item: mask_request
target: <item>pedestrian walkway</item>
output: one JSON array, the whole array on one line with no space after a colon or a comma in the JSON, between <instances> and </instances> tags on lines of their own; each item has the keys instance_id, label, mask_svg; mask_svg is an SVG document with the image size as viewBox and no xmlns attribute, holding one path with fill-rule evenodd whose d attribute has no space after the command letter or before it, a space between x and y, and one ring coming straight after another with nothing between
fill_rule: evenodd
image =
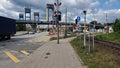
<instances>
[{"instance_id":1,"label":"pedestrian walkway","mask_svg":"<svg viewBox=\"0 0 120 68\"><path fill-rule=\"evenodd\" d=\"M14 68L85 68L81 63L78 58L74 50L70 44L69 41L72 39L70 38L68 39L64 39L60 40L60 44L55 43L58 41L49 41L44 44L44 45L37 49L34 53L29 56L24 60L23 60L17 64L15 65L18 66Z\"/></svg>"},{"instance_id":2,"label":"pedestrian walkway","mask_svg":"<svg viewBox=\"0 0 120 68\"><path fill-rule=\"evenodd\" d=\"M27 31L19 31L17 32L16 32L15 36L19 36L22 35L27 34Z\"/></svg>"}]
</instances>

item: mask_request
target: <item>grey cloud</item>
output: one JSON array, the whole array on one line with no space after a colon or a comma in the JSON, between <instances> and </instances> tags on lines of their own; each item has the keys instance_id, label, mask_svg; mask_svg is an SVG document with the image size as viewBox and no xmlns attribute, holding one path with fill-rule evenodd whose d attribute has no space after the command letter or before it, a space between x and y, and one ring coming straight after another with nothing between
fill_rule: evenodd
<instances>
[{"instance_id":1,"label":"grey cloud","mask_svg":"<svg viewBox=\"0 0 120 68\"><path fill-rule=\"evenodd\" d=\"M103 21L104 23L104 15L103 11L104 12L102 9L101 13L99 9L101 9L96 7L99 5L100 5L99 2L99 0L95 1L91 0L59 0L62 2L62 6L60 6L60 10L62 11L62 17L64 18L62 18L64 22L65 10L65 8L68 8L68 19L69 17L68 21L74 21L74 20L77 16L81 16L82 20L83 18L83 10L85 10L85 8L88 12L89 13L95 13L96 15L96 19L97 17L98 21ZM12 17L13 18L18 18L18 15L15 13L24 12L24 7L27 6L31 6L32 10L32 13L38 11L36 12L40 12L40 16L41 20L45 20L46 19L45 15L46 17L46 4L48 3L52 4L57 0L8 0L12 5L13 6L9 8L9 7L6 6L8 5L4 6L4 10L0 10L0 14L4 16ZM88 19L90 19L89 17L92 17L88 14L86 15L88 15ZM112 13L111 11L111 16L110 16L111 18L113 14ZM115 15L119 14L120 13L116 13ZM113 0L111 0L108 2L111 3L109 2Z\"/></svg>"},{"instance_id":2,"label":"grey cloud","mask_svg":"<svg viewBox=\"0 0 120 68\"><path fill-rule=\"evenodd\" d=\"M45 9L47 3L53 3L53 0L10 0L13 4L18 5L22 7L29 6L32 8L37 9Z\"/></svg>"},{"instance_id":3,"label":"grey cloud","mask_svg":"<svg viewBox=\"0 0 120 68\"><path fill-rule=\"evenodd\" d=\"M118 1L116 0L108 0L110 1L106 1L105 4L107 7L111 7L113 5Z\"/></svg>"},{"instance_id":4,"label":"grey cloud","mask_svg":"<svg viewBox=\"0 0 120 68\"><path fill-rule=\"evenodd\" d=\"M52 0L9 0L14 6L11 8L10 7L10 11L11 9L15 11L18 12L24 12L24 7L26 6L30 6L33 13L34 12L40 12L41 16L41 18L45 18L46 13L45 15L46 11L46 4L48 3L53 4L54 1Z\"/></svg>"},{"instance_id":5,"label":"grey cloud","mask_svg":"<svg viewBox=\"0 0 120 68\"><path fill-rule=\"evenodd\" d=\"M99 4L99 2L97 1L93 2L92 0L75 0L75 3L74 4L70 2L68 1L70 0L64 2L63 0L63 6L70 8L75 8L83 10L86 9L94 8L98 6Z\"/></svg>"}]
</instances>

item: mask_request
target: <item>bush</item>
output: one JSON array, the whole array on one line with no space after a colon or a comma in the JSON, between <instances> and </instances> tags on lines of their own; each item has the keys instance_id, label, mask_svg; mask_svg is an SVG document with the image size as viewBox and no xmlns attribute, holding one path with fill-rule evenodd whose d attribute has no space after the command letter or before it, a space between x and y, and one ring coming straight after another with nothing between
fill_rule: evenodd
<instances>
[{"instance_id":1,"label":"bush","mask_svg":"<svg viewBox=\"0 0 120 68\"><path fill-rule=\"evenodd\" d=\"M116 19L113 24L113 28L115 32L120 32L120 19Z\"/></svg>"}]
</instances>

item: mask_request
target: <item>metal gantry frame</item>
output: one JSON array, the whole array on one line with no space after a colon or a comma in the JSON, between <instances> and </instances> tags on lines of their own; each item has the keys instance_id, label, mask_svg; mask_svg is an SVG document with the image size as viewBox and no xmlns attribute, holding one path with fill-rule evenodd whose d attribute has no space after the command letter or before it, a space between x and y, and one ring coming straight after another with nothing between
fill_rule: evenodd
<instances>
[{"instance_id":1,"label":"metal gantry frame","mask_svg":"<svg viewBox=\"0 0 120 68\"><path fill-rule=\"evenodd\" d=\"M34 12L34 22L35 22L37 23L33 26L35 26L35 33L37 30L38 23L37 22L39 22L40 18L39 12Z\"/></svg>"},{"instance_id":2,"label":"metal gantry frame","mask_svg":"<svg viewBox=\"0 0 120 68\"><path fill-rule=\"evenodd\" d=\"M24 14L23 13L19 13L19 20L24 20Z\"/></svg>"},{"instance_id":3,"label":"metal gantry frame","mask_svg":"<svg viewBox=\"0 0 120 68\"><path fill-rule=\"evenodd\" d=\"M39 21L40 17L39 12L34 12L34 21L37 22Z\"/></svg>"},{"instance_id":4,"label":"metal gantry frame","mask_svg":"<svg viewBox=\"0 0 120 68\"><path fill-rule=\"evenodd\" d=\"M25 10L25 21L28 20L32 21L31 20L31 7L28 6L24 8ZM26 27L27 23L25 26L25 31L26 29Z\"/></svg>"},{"instance_id":5,"label":"metal gantry frame","mask_svg":"<svg viewBox=\"0 0 120 68\"><path fill-rule=\"evenodd\" d=\"M25 20L29 19L30 21L31 19L31 7L25 7Z\"/></svg>"},{"instance_id":6,"label":"metal gantry frame","mask_svg":"<svg viewBox=\"0 0 120 68\"><path fill-rule=\"evenodd\" d=\"M49 12L50 8L52 11L52 17L54 21L54 5L52 4L46 4L46 21L49 23ZM49 24L48 25L48 31L49 29Z\"/></svg>"}]
</instances>

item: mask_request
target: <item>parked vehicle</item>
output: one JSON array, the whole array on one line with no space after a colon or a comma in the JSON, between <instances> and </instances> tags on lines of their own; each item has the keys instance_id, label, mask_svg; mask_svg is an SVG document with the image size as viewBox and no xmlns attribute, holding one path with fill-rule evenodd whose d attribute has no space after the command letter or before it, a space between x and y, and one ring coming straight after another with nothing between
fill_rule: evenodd
<instances>
[{"instance_id":1,"label":"parked vehicle","mask_svg":"<svg viewBox=\"0 0 120 68\"><path fill-rule=\"evenodd\" d=\"M7 40L11 38L11 35L14 35L16 32L16 24L14 19L12 19L0 16L0 40Z\"/></svg>"},{"instance_id":2,"label":"parked vehicle","mask_svg":"<svg viewBox=\"0 0 120 68\"><path fill-rule=\"evenodd\" d=\"M36 33L32 30L27 32L29 33L27 34L34 34Z\"/></svg>"}]
</instances>

